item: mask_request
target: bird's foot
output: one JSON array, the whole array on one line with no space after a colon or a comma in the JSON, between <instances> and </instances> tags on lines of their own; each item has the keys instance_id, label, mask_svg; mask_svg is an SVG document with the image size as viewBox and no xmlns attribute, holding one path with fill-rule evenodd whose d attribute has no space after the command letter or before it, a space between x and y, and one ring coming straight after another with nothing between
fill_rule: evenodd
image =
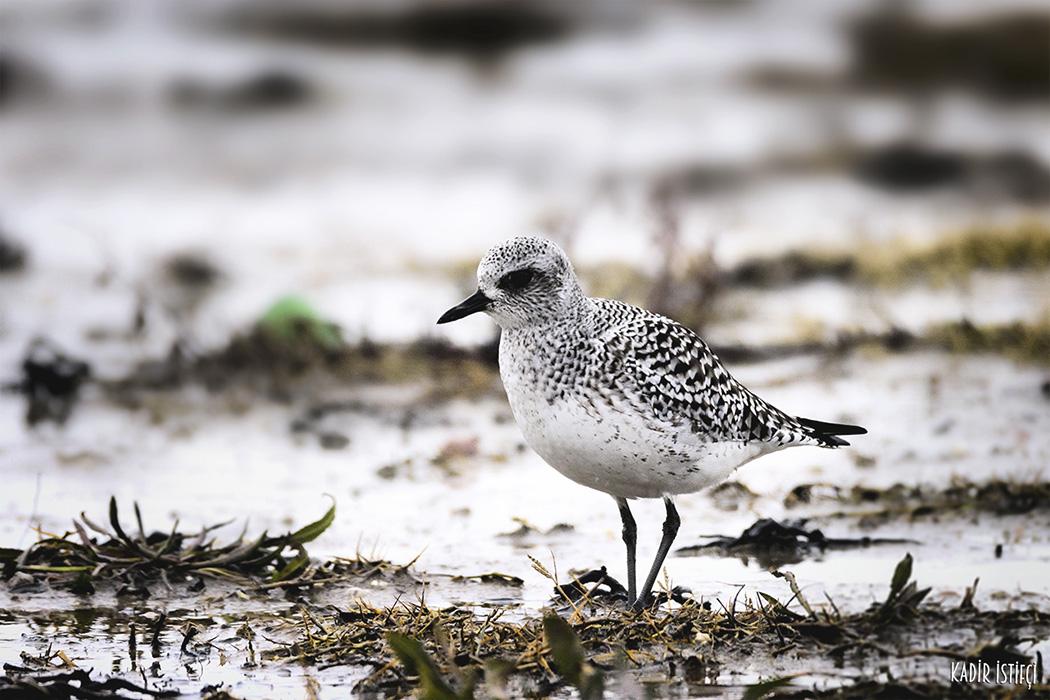
<instances>
[{"instance_id":1,"label":"bird's foot","mask_svg":"<svg viewBox=\"0 0 1050 700\"><path fill-rule=\"evenodd\" d=\"M557 585L554 592L554 596L570 602L576 602L586 598L593 601L612 602L627 600L627 589L612 577L604 566L599 569L593 570L576 577L570 583Z\"/></svg>"},{"instance_id":2,"label":"bird's foot","mask_svg":"<svg viewBox=\"0 0 1050 700\"><path fill-rule=\"evenodd\" d=\"M682 586L676 586L671 589L670 593L663 591L649 594L643 598L641 597L633 603L632 607L636 612L643 610L656 608L667 603L669 600L680 604L684 604L691 601L696 602L692 597L692 593L690 589Z\"/></svg>"}]
</instances>

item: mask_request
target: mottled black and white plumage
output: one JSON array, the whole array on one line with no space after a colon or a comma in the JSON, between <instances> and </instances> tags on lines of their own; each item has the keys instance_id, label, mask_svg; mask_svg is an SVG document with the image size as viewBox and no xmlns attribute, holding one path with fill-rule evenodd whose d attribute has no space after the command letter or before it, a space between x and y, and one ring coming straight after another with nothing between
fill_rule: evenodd
<instances>
[{"instance_id":1,"label":"mottled black and white plumage","mask_svg":"<svg viewBox=\"0 0 1050 700\"><path fill-rule=\"evenodd\" d=\"M637 602L644 605L678 526L672 495L693 492L722 482L739 466L757 457L793 445L836 447L849 444L838 436L865 433L864 428L792 417L763 400L735 380L697 333L663 316L618 301L586 297L564 252L550 240L520 236L491 248L478 266L478 292L442 316L440 324L483 310L501 326L500 371L514 415L529 445L548 463L571 480L612 495L619 505L628 551L629 602L635 603L634 549L635 527L626 498L664 498L668 514L660 550Z\"/></svg>"}]
</instances>

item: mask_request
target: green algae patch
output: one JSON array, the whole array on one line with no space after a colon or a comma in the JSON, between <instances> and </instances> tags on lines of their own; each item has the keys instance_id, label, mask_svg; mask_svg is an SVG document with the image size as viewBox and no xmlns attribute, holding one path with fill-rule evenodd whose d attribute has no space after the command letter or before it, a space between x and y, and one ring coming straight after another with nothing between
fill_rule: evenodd
<instances>
[{"instance_id":1,"label":"green algae patch","mask_svg":"<svg viewBox=\"0 0 1050 700\"><path fill-rule=\"evenodd\" d=\"M964 281L976 270L1004 272L1050 269L1050 223L1033 217L1002 225L980 224L943 234L930 242L920 243L900 239L877 243L865 243L854 249L835 249L792 250L778 256L749 259L724 273L728 285L766 288L779 287L823 278L881 287L899 287L919 282L940 286Z\"/></svg>"},{"instance_id":2,"label":"green algae patch","mask_svg":"<svg viewBox=\"0 0 1050 700\"><path fill-rule=\"evenodd\" d=\"M653 277L631 264L623 262L606 262L580 269L580 277L588 294L597 297L615 299L638 305L645 305L652 292L655 282Z\"/></svg>"},{"instance_id":3,"label":"green algae patch","mask_svg":"<svg viewBox=\"0 0 1050 700\"><path fill-rule=\"evenodd\" d=\"M857 256L857 269L861 281L883 286L899 286L917 280L925 280L938 287L966 279L975 270L1002 271L1041 270L1050 269L1050 224L1040 219L1030 218L1011 225L977 225L941 236L931 243L921 245L903 243L869 247Z\"/></svg>"},{"instance_id":4,"label":"green algae patch","mask_svg":"<svg viewBox=\"0 0 1050 700\"><path fill-rule=\"evenodd\" d=\"M936 351L958 355L971 354L992 354L1009 358L1017 362L1038 365L1050 365L1050 315L1028 323L1020 320L999 324L976 324L966 318L933 324L919 332L912 332L899 327L880 332L841 332L829 341L819 323L802 328L796 338L782 343L763 345L720 345L714 348L719 357L730 362L758 362L796 356L823 354L830 356L839 356L858 350L877 357L884 353L904 353L914 351Z\"/></svg>"},{"instance_id":5,"label":"green algae patch","mask_svg":"<svg viewBox=\"0 0 1050 700\"><path fill-rule=\"evenodd\" d=\"M792 250L775 257L762 257L745 260L727 272L728 281L734 286L768 288L781 287L822 278L850 281L856 279L859 265L858 255L849 252L815 249L811 251Z\"/></svg>"},{"instance_id":6,"label":"green algae patch","mask_svg":"<svg viewBox=\"0 0 1050 700\"><path fill-rule=\"evenodd\" d=\"M258 330L280 343L292 343L304 341L316 343L323 347L330 348L337 348L344 343L338 326L321 318L318 312L304 299L296 295L290 295L280 299L269 308L258 322Z\"/></svg>"},{"instance_id":7,"label":"green algae patch","mask_svg":"<svg viewBox=\"0 0 1050 700\"><path fill-rule=\"evenodd\" d=\"M1011 323L976 325L966 319L934 325L925 332L929 345L954 353L991 353L1000 354L1021 361L1050 365L1050 315L1035 323L1016 321Z\"/></svg>"}]
</instances>

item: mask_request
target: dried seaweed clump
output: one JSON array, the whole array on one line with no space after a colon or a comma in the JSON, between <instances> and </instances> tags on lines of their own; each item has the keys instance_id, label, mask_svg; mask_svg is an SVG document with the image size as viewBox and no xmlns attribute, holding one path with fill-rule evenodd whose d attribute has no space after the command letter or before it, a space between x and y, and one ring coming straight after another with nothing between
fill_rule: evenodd
<instances>
[{"instance_id":1,"label":"dried seaweed clump","mask_svg":"<svg viewBox=\"0 0 1050 700\"><path fill-rule=\"evenodd\" d=\"M136 536L128 534L120 522L116 499L110 498L109 521L112 531L94 523L82 514L80 520L73 520L75 533L43 538L25 550L0 549L3 579L10 579L17 574L66 587L76 593L91 594L99 582L122 582L124 592L141 591L147 583L175 576L208 577L243 583L261 583L279 584L302 579L313 568L304 545L320 536L335 519L335 503L320 519L288 534L272 537L265 532L254 540L245 541L243 531L236 541L220 546L210 536L211 532L230 523L207 526L191 538L178 531L178 521L169 533L157 532L146 535L138 505L134 507L138 529ZM89 535L89 529L107 538L103 541Z\"/></svg>"},{"instance_id":2,"label":"dried seaweed clump","mask_svg":"<svg viewBox=\"0 0 1050 700\"><path fill-rule=\"evenodd\" d=\"M913 558L909 554L896 565L886 598L860 613L845 615L830 601L824 607L810 604L790 572L774 572L788 582L794 595L787 603L761 592L757 599L714 605L693 601L638 611L609 606L585 597L539 619L520 616L509 607L492 607L483 615L465 607L431 608L423 601L380 609L363 603L320 619L304 611L299 640L266 653L270 659L325 665L347 664L372 668L372 673L355 688L355 692L387 696L414 692L422 699L467 700L474 697L544 697L573 686L584 700L600 697L610 674L633 673L671 683L715 685L722 673L744 659L776 659L787 652L837 668L845 657L855 660L872 656L902 660L917 656L941 657L958 662L995 658L1030 664L1030 658L1017 649L1021 635L1045 635L1050 629L1050 616L1035 610L980 612L972 603L977 584L968 589L960 607L949 610L923 603L930 591L911 580ZM975 648L929 646L931 628L953 629L961 625L973 629L975 638L987 640ZM768 678L747 689L748 698L789 690L790 676ZM934 686L929 697L952 697L949 686ZM863 697L864 680L849 697ZM909 687L914 681L901 677L896 682Z\"/></svg>"}]
</instances>

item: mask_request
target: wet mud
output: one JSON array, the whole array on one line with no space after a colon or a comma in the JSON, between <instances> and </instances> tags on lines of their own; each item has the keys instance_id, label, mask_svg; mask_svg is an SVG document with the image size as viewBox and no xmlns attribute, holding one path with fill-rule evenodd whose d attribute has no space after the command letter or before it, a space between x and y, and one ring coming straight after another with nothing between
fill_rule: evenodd
<instances>
[{"instance_id":1,"label":"wet mud","mask_svg":"<svg viewBox=\"0 0 1050 700\"><path fill-rule=\"evenodd\" d=\"M278 674L303 690L318 682L381 698L419 692L422 697L560 696L573 686L585 698L641 686L659 698L684 692L729 697L740 691L787 698L832 687L843 697L862 697L873 688L925 697L976 696L975 684L957 679L970 668L994 668L1021 681L983 688L1001 698L1033 688L1045 692L1042 659L1050 634L1050 615L1045 606L1018 601L996 609L981 609L974 603L979 581L970 584L956 605L930 601L932 590L914 579L910 553L887 573L888 592L859 610L855 601L810 600L788 567L825 548L901 544L902 539L830 538L797 525L758 521L736 538L719 540L702 547L709 555L738 556L742 547L789 587L790 596L757 592L703 599L680 587L663 591L648 610L634 611L625 605L622 588L603 570L561 578L532 556L533 574L549 579L553 589L542 616L505 597L521 589L522 579L497 572L444 578L421 571L414 562L397 565L383 560L310 558L303 545L319 537L334 520L335 505L318 520L279 537L242 535L225 543L218 533L237 529L224 522L185 534L178 527L146 534L138 507L133 508L136 527L127 529L113 500L106 526L81 515L72 533L40 540L24 550L3 549L3 625L23 630L18 663L6 662L0 691L36 697L165 697L193 691L205 697L257 697L249 679ZM949 488L949 498L1003 491L1001 484ZM201 686L194 667L219 668L226 684ZM450 589L469 604L433 604L429 598L448 599ZM89 660L114 659L108 672ZM387 604L367 602L382 590ZM977 498L974 507L989 507L990 500Z\"/></svg>"}]
</instances>

